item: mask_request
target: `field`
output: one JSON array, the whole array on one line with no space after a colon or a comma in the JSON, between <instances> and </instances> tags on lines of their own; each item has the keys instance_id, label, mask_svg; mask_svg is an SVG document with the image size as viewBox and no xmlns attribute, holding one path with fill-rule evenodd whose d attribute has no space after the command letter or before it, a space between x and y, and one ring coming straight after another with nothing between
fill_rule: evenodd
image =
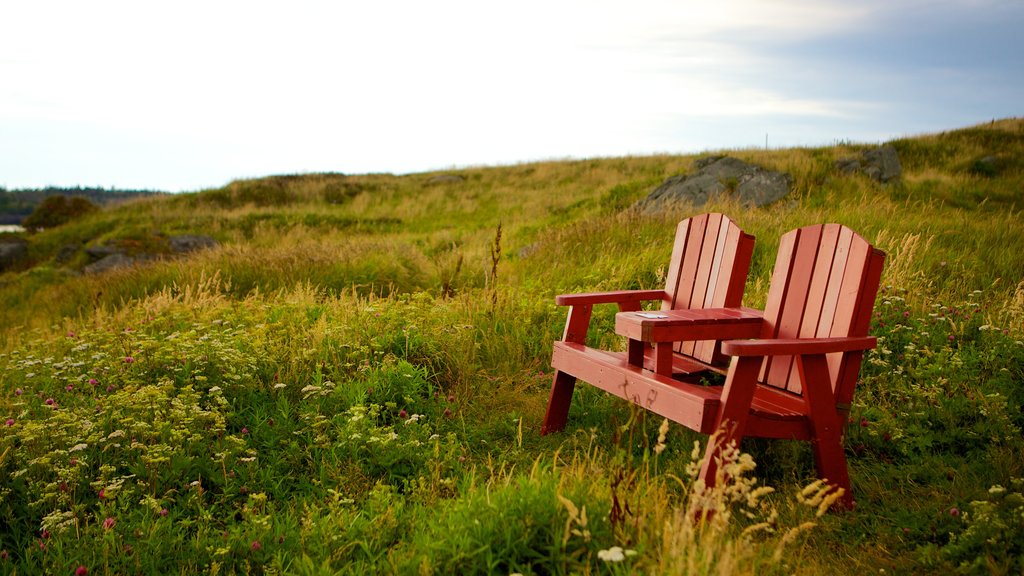
<instances>
[{"instance_id":1,"label":"field","mask_svg":"<svg viewBox=\"0 0 1024 576\"><path fill-rule=\"evenodd\" d=\"M30 236L28 261L0 278L0 572L14 574L471 574L1022 573L1024 549L1024 120L1012 119L960 130L893 141L905 171L897 185L837 173L832 162L862 149L856 143L808 149L727 151L731 155L793 175L795 191L777 205L750 210L726 199L696 210L682 205L656 216L641 216L628 208L668 177L686 172L697 156L655 156L550 162L399 176L314 174L237 181L221 189L134 201ZM553 304L557 293L662 287L676 221L701 211L722 211L758 238L744 304L763 306L778 238L792 228L826 221L846 224L888 253L871 333L881 340L863 366L845 439L857 508L837 513L823 507L807 443L746 441L730 463L734 482L697 498L693 480L694 443L707 440L585 385L578 387L566 432L539 435L551 379L551 343L560 337L566 312ZM57 260L63 246L111 243L157 253L168 235L209 233L220 247L99 275L78 275L86 255ZM605 347L619 347L613 308L595 310L591 338ZM695 519L701 505L719 509L709 522Z\"/></svg>"}]
</instances>

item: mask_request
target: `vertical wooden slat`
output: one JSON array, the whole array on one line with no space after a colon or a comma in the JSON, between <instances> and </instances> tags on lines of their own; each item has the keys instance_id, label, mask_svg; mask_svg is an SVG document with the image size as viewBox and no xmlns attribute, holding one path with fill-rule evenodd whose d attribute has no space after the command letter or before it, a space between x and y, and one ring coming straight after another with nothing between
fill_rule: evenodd
<instances>
[{"instance_id":1,"label":"vertical wooden slat","mask_svg":"<svg viewBox=\"0 0 1024 576\"><path fill-rule=\"evenodd\" d=\"M786 294L788 286L787 280L794 262L794 251L802 230L798 229L789 232L781 237L775 264L769 287L764 314L764 322L761 337L769 339L776 337L778 324ZM765 358L759 378L760 381L764 381L771 362L771 358Z\"/></svg>"},{"instance_id":2,"label":"vertical wooden slat","mask_svg":"<svg viewBox=\"0 0 1024 576\"><path fill-rule=\"evenodd\" d=\"M867 258L861 284L857 306L848 330L849 336L863 336L867 335L876 297L885 256L881 251L868 246L870 252ZM842 357L842 361L834 361L830 359L829 365L837 401L841 404L847 405L851 402L854 389L859 372L862 358L862 353L851 354Z\"/></svg>"},{"instance_id":3,"label":"vertical wooden slat","mask_svg":"<svg viewBox=\"0 0 1024 576\"><path fill-rule=\"evenodd\" d=\"M828 337L832 332L832 324L835 317L835 310L841 295L843 280L848 263L850 247L855 235L850 229L844 226L841 230L837 243L825 296L823 302L822 309L815 334L818 337Z\"/></svg>"},{"instance_id":4,"label":"vertical wooden slat","mask_svg":"<svg viewBox=\"0 0 1024 576\"><path fill-rule=\"evenodd\" d=\"M678 224L668 271L666 277L666 286L665 290L671 300L663 302L662 309L671 309L675 307L675 295L678 287L679 277L681 270L681 265L686 249L686 244L688 237L688 230L691 220L687 219L682 221Z\"/></svg>"},{"instance_id":5,"label":"vertical wooden slat","mask_svg":"<svg viewBox=\"0 0 1024 576\"><path fill-rule=\"evenodd\" d=\"M709 214L702 242L702 249L699 255L693 288L691 292L688 308L703 308L705 297L707 293L717 246L717 238L724 219L720 213ZM697 348L697 341L686 341L681 343L679 351L684 354L692 356Z\"/></svg>"},{"instance_id":6,"label":"vertical wooden slat","mask_svg":"<svg viewBox=\"0 0 1024 576\"><path fill-rule=\"evenodd\" d=\"M811 280L808 291L802 319L797 336L803 338L812 338L817 336L818 323L823 311L823 305L833 263L841 226L837 224L826 224L823 228ZM799 377L795 361L791 366L788 378L790 392L799 392Z\"/></svg>"},{"instance_id":7,"label":"vertical wooden slat","mask_svg":"<svg viewBox=\"0 0 1024 576\"><path fill-rule=\"evenodd\" d=\"M708 218L708 214L702 214L692 218L687 235L686 248L682 258L679 277L674 295L674 309L688 308L696 277L696 273L703 245L703 240Z\"/></svg>"},{"instance_id":8,"label":"vertical wooden slat","mask_svg":"<svg viewBox=\"0 0 1024 576\"><path fill-rule=\"evenodd\" d=\"M716 301L724 303L728 295L730 276L729 272L724 270L722 266L731 266L735 261L739 248L740 230L731 220L723 216L715 243L714 254L709 275L708 285L703 304L704 308L721 307L725 304L716 304ZM715 363L717 341L711 340L697 342L692 355L699 360L709 363Z\"/></svg>"},{"instance_id":9,"label":"vertical wooden slat","mask_svg":"<svg viewBox=\"0 0 1024 576\"><path fill-rule=\"evenodd\" d=\"M804 227L795 251L789 276L785 279L787 284L785 299L780 307L781 314L777 322L775 336L779 338L791 338L797 336L800 328L814 270L814 266L823 227L819 225ZM792 362L792 356L778 356L772 359L771 365L766 375L766 383L798 393L799 381L790 382L789 378Z\"/></svg>"}]
</instances>

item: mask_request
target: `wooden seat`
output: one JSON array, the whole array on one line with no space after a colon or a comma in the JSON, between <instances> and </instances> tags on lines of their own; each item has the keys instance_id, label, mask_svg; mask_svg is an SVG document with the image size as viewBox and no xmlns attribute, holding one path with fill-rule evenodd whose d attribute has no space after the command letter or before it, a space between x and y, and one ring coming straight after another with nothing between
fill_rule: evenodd
<instances>
[{"instance_id":1,"label":"wooden seat","mask_svg":"<svg viewBox=\"0 0 1024 576\"><path fill-rule=\"evenodd\" d=\"M552 365L556 370L541 434L562 430L565 426L576 379L581 378L598 386L591 370L605 360L627 365L627 353L598 350L585 345L593 306L597 304L617 304L620 311L639 311L643 302L660 300L662 312L666 315L683 310L734 308L739 307L747 277L755 239L722 214L703 214L682 221L678 224L664 290L638 290L562 295L556 297L556 304L570 306L562 341L554 343ZM670 380L710 370L725 372L728 360L721 354L718 342L722 339L710 333L705 339L684 341L658 348L635 344L632 349L633 358L644 357L653 365L660 353L661 370ZM723 338L737 338L746 335L757 336L760 325L758 321L748 332L727 331ZM724 324L714 329L726 330ZM750 311L760 317L760 312Z\"/></svg>"},{"instance_id":2,"label":"wooden seat","mask_svg":"<svg viewBox=\"0 0 1024 576\"><path fill-rule=\"evenodd\" d=\"M851 508L854 502L841 439L864 351L875 346L876 339L867 335L885 255L847 227L836 224L803 227L782 236L763 316L758 322L756 339L721 341L721 353L731 357L724 387L706 387L673 379L668 372L668 360L653 363L637 351L652 347L655 358L660 350L679 347L679 341L703 339L715 328L705 320L718 312L706 309L688 326L682 314L665 313L661 319L628 311L617 313L617 331L631 339L626 359L579 349L572 371L580 378L694 430L707 434L718 433L706 449L699 478L709 485L715 481L717 461L722 449L746 436L808 440L812 443L819 476L844 491L839 503ZM556 346L555 356L559 356L567 345Z\"/></svg>"}]
</instances>

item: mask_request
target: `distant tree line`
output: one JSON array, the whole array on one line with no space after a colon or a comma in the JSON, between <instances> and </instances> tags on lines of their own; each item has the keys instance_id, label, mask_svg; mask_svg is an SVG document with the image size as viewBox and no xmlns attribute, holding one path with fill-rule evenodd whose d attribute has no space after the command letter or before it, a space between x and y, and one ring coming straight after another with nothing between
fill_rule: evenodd
<instances>
[{"instance_id":1,"label":"distant tree line","mask_svg":"<svg viewBox=\"0 0 1024 576\"><path fill-rule=\"evenodd\" d=\"M77 197L87 198L93 203L101 206L115 203L132 198L157 194L163 194L163 192L148 190L120 190L78 186L76 187L49 187L38 189L19 189L9 190L0 186L0 225L9 224L19 224L37 208L46 198L54 196Z\"/></svg>"}]
</instances>

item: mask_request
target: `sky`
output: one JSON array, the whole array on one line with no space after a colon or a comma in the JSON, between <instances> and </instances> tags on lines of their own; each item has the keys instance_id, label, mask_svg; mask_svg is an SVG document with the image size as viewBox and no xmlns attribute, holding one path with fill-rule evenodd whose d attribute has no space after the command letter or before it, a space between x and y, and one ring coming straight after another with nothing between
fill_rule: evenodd
<instances>
[{"instance_id":1,"label":"sky","mask_svg":"<svg viewBox=\"0 0 1024 576\"><path fill-rule=\"evenodd\" d=\"M238 178L317 172L399 174L558 159L697 152L724 149L829 145L838 141L872 143L1024 115L1024 0L629 0L407 1L389 0L337 1L183 0L160 2L101 0L0 0L0 187L97 186L106 188L193 191L222 186Z\"/></svg>"}]
</instances>

